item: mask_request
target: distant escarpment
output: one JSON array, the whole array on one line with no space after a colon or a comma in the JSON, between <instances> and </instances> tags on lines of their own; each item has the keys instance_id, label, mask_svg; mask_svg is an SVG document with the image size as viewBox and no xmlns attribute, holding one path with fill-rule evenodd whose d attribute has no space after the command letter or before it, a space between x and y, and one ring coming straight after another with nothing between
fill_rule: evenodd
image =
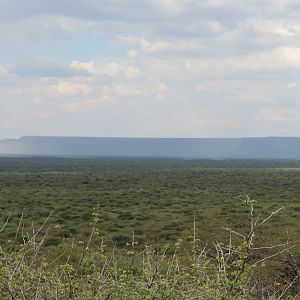
<instances>
[{"instance_id":1,"label":"distant escarpment","mask_svg":"<svg viewBox=\"0 0 300 300\"><path fill-rule=\"evenodd\" d=\"M156 157L196 159L300 159L300 138L296 137L273 137L251 138L112 138L90 137L59 137L30 136L17 139L8 139L0 141L0 155L23 155L66 156L99 156L122 157Z\"/></svg>"}]
</instances>

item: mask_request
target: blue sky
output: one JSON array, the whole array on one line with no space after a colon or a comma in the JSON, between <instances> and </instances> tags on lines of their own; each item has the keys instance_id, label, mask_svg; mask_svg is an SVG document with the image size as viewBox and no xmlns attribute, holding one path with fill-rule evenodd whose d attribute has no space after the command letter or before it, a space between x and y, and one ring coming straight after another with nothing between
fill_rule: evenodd
<instances>
[{"instance_id":1,"label":"blue sky","mask_svg":"<svg viewBox=\"0 0 300 300\"><path fill-rule=\"evenodd\" d=\"M254 136L299 136L300 124L300 4L295 0L139 0L42 0L0 0L0 138L18 137L25 135L47 135L149 137L231 137Z\"/></svg>"}]
</instances>

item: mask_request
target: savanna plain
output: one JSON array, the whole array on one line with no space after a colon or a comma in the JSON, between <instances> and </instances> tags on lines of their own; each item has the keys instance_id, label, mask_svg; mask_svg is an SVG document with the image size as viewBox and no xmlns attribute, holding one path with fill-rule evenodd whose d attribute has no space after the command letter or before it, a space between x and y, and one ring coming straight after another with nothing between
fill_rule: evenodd
<instances>
[{"instance_id":1,"label":"savanna plain","mask_svg":"<svg viewBox=\"0 0 300 300\"><path fill-rule=\"evenodd\" d=\"M300 245L297 240L300 234L300 161L202 160L115 158L12 157L2 157L0 161L0 236L1 242L0 289L1 299L298 299L300 271Z\"/></svg>"}]
</instances>

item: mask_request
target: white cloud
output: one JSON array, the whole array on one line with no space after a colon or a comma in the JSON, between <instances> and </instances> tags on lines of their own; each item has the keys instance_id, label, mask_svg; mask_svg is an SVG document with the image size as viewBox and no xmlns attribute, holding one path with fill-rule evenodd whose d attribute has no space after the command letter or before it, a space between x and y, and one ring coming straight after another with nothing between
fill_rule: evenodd
<instances>
[{"instance_id":1,"label":"white cloud","mask_svg":"<svg viewBox=\"0 0 300 300\"><path fill-rule=\"evenodd\" d=\"M159 84L159 92L161 93L165 93L169 90L168 89L167 85L163 82Z\"/></svg>"},{"instance_id":2,"label":"white cloud","mask_svg":"<svg viewBox=\"0 0 300 300\"><path fill-rule=\"evenodd\" d=\"M122 97L130 97L128 98L137 97L143 97L145 96L145 92L141 87L137 87L128 85L120 84L121 85L117 85L114 90L117 96Z\"/></svg>"},{"instance_id":3,"label":"white cloud","mask_svg":"<svg viewBox=\"0 0 300 300\"><path fill-rule=\"evenodd\" d=\"M270 0L270 4L274 6L275 8L284 9L291 5L300 3L297 1L299 0Z\"/></svg>"},{"instance_id":4,"label":"white cloud","mask_svg":"<svg viewBox=\"0 0 300 300\"><path fill-rule=\"evenodd\" d=\"M268 52L258 53L248 57L240 60L241 68L245 68L249 70L268 70L287 69L285 68L291 69L300 68L300 48L290 47L281 47Z\"/></svg>"},{"instance_id":5,"label":"white cloud","mask_svg":"<svg viewBox=\"0 0 300 300\"><path fill-rule=\"evenodd\" d=\"M146 37L119 36L118 39L121 43L129 47L137 47L141 51L147 54L171 53L187 52L191 52L203 48L201 41L197 39L168 39L170 40L158 38L153 39Z\"/></svg>"},{"instance_id":6,"label":"white cloud","mask_svg":"<svg viewBox=\"0 0 300 300\"><path fill-rule=\"evenodd\" d=\"M234 72L248 72L248 76L251 77L251 72L260 72L277 71L299 69L300 67L300 48L290 47L283 47L274 49L268 52L258 52L254 54L246 56L238 56L229 58L209 59L188 61L184 64L187 70L198 73L220 74L225 77L232 74Z\"/></svg>"},{"instance_id":7,"label":"white cloud","mask_svg":"<svg viewBox=\"0 0 300 300\"><path fill-rule=\"evenodd\" d=\"M79 95L90 95L92 91L91 87L85 84L79 83L75 83L64 81L59 81L54 87L55 91L62 95L70 96Z\"/></svg>"},{"instance_id":8,"label":"white cloud","mask_svg":"<svg viewBox=\"0 0 300 300\"><path fill-rule=\"evenodd\" d=\"M288 82L288 90L295 90L299 89L300 86L299 83L294 82L290 82L289 84Z\"/></svg>"},{"instance_id":9,"label":"white cloud","mask_svg":"<svg viewBox=\"0 0 300 300\"><path fill-rule=\"evenodd\" d=\"M70 67L73 69L82 71L86 71L92 75L99 76L103 76L114 77L118 75L121 70L121 66L120 64L115 62L105 63L97 63L96 61L82 62L78 60L75 60L71 62Z\"/></svg>"},{"instance_id":10,"label":"white cloud","mask_svg":"<svg viewBox=\"0 0 300 300\"><path fill-rule=\"evenodd\" d=\"M118 63L112 62L113 63L104 64L100 70L99 71L100 74L103 74L112 77L118 75L118 74L120 71L120 65Z\"/></svg>"},{"instance_id":11,"label":"white cloud","mask_svg":"<svg viewBox=\"0 0 300 300\"><path fill-rule=\"evenodd\" d=\"M137 51L133 49L129 49L128 52L128 58L133 59L137 58L138 56L138 52Z\"/></svg>"},{"instance_id":12,"label":"white cloud","mask_svg":"<svg viewBox=\"0 0 300 300\"><path fill-rule=\"evenodd\" d=\"M268 123L278 123L280 124L290 122L294 120L294 119L297 115L298 114L294 112L285 108L259 108L256 115L256 118L263 122Z\"/></svg>"},{"instance_id":13,"label":"white cloud","mask_svg":"<svg viewBox=\"0 0 300 300\"><path fill-rule=\"evenodd\" d=\"M1 65L0 66L0 76L7 76L9 73L9 68L5 66Z\"/></svg>"},{"instance_id":14,"label":"white cloud","mask_svg":"<svg viewBox=\"0 0 300 300\"><path fill-rule=\"evenodd\" d=\"M158 7L163 9L167 11L178 13L181 12L186 2L189 2L185 0L153 0L153 1Z\"/></svg>"},{"instance_id":15,"label":"white cloud","mask_svg":"<svg viewBox=\"0 0 300 300\"><path fill-rule=\"evenodd\" d=\"M129 66L126 69L125 74L126 78L131 79L137 78L141 76L141 72L137 67Z\"/></svg>"},{"instance_id":16,"label":"white cloud","mask_svg":"<svg viewBox=\"0 0 300 300\"><path fill-rule=\"evenodd\" d=\"M291 20L275 19L268 20L264 19L254 19L256 20L251 20L247 22L246 21L245 27L250 29L259 33L273 34L278 35L285 37L292 37L299 36L300 34L300 22L298 21Z\"/></svg>"},{"instance_id":17,"label":"white cloud","mask_svg":"<svg viewBox=\"0 0 300 300\"><path fill-rule=\"evenodd\" d=\"M214 33L220 33L222 29L222 27L220 23L216 21L212 20L210 20L206 23L208 23L208 26L210 30Z\"/></svg>"},{"instance_id":18,"label":"white cloud","mask_svg":"<svg viewBox=\"0 0 300 300\"><path fill-rule=\"evenodd\" d=\"M140 99L141 101L146 99L152 101L153 101L153 99L159 98L159 99L163 97L167 94L169 90L167 85L163 82L155 82L151 81L153 82L147 82L139 83L138 85L133 83L124 84L120 84L116 86L115 85L114 92L117 97L127 98L133 98Z\"/></svg>"},{"instance_id":19,"label":"white cloud","mask_svg":"<svg viewBox=\"0 0 300 300\"><path fill-rule=\"evenodd\" d=\"M299 130L300 105L296 95L300 86L298 80L300 69L300 31L299 12L295 5L300 1L290 0L243 1L237 0L139 0L123 1L115 0L87 1L79 0L71 6L57 0L38 5L32 0L25 1L12 0L0 2L0 37L2 42L0 52L1 134L9 135L14 132L30 134L29 124L36 129L35 118L39 118L41 131L52 132L56 125L65 123L64 114L68 113L69 127L63 134L79 134L81 129L78 119L103 132L91 130L85 133L127 135L170 135L174 136L272 134L281 133L288 134ZM12 120L7 116L15 116L15 121L6 126L3 120ZM62 122L51 123L53 117ZM249 124L249 119L256 120L255 124Z\"/></svg>"},{"instance_id":20,"label":"white cloud","mask_svg":"<svg viewBox=\"0 0 300 300\"><path fill-rule=\"evenodd\" d=\"M96 70L96 65L95 61L85 62L80 62L79 60L75 60L71 62L70 67L73 69L81 71L86 71L90 73L95 73L97 69Z\"/></svg>"}]
</instances>

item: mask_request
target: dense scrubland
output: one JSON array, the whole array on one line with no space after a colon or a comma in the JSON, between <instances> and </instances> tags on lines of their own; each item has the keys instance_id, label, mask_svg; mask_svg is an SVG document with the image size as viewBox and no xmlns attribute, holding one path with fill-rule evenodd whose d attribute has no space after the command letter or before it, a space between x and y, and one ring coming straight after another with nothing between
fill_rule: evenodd
<instances>
[{"instance_id":1,"label":"dense scrubland","mask_svg":"<svg viewBox=\"0 0 300 300\"><path fill-rule=\"evenodd\" d=\"M285 299L289 296L297 298L299 278L300 246L297 240L300 232L300 162L286 161L213 161L88 158L20 158L0 158L0 215L3 225L0 233L1 243L1 254L0 291L3 299L259 299Z\"/></svg>"}]
</instances>

